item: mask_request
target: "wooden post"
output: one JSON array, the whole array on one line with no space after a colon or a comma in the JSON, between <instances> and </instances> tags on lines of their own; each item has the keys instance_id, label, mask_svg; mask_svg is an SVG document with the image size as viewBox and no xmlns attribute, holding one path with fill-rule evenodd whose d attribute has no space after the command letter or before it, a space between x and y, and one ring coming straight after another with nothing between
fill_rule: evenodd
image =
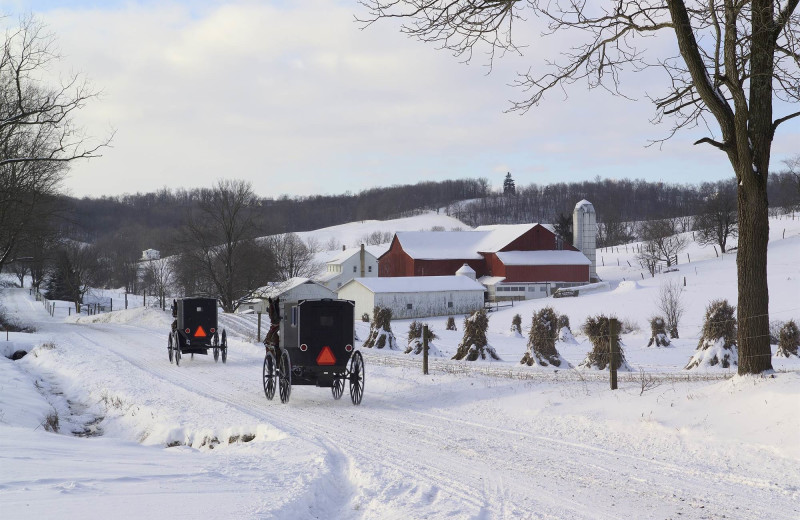
<instances>
[{"instance_id":1,"label":"wooden post","mask_svg":"<svg viewBox=\"0 0 800 520\"><path fill-rule=\"evenodd\" d=\"M113 312L113 298L110 298L110 311Z\"/></svg>"},{"instance_id":2,"label":"wooden post","mask_svg":"<svg viewBox=\"0 0 800 520\"><path fill-rule=\"evenodd\" d=\"M785 229L784 227L783 234L782 238L785 239Z\"/></svg>"},{"instance_id":3,"label":"wooden post","mask_svg":"<svg viewBox=\"0 0 800 520\"><path fill-rule=\"evenodd\" d=\"M609 362L610 380L610 386L611 390L617 390L617 366L618 336L620 329L620 324L616 318L612 318L609 320L610 342L609 346L610 350Z\"/></svg>"},{"instance_id":4,"label":"wooden post","mask_svg":"<svg viewBox=\"0 0 800 520\"><path fill-rule=\"evenodd\" d=\"M128 295L127 290L124 295L125 308L127 311L128 307Z\"/></svg>"},{"instance_id":5,"label":"wooden post","mask_svg":"<svg viewBox=\"0 0 800 520\"><path fill-rule=\"evenodd\" d=\"M719 257L719 255L717 251L716 246L712 246L714 249L716 256Z\"/></svg>"},{"instance_id":6,"label":"wooden post","mask_svg":"<svg viewBox=\"0 0 800 520\"><path fill-rule=\"evenodd\" d=\"M688 252L687 254L687 263L688 261L690 264L691 259L690 261L690 256Z\"/></svg>"},{"instance_id":7,"label":"wooden post","mask_svg":"<svg viewBox=\"0 0 800 520\"><path fill-rule=\"evenodd\" d=\"M686 278L684 275L684 281L683 279L684 283L684 287L685 287L687 283Z\"/></svg>"},{"instance_id":8,"label":"wooden post","mask_svg":"<svg viewBox=\"0 0 800 520\"><path fill-rule=\"evenodd\" d=\"M72 306L68 307L68 316L71 316L71 307Z\"/></svg>"},{"instance_id":9,"label":"wooden post","mask_svg":"<svg viewBox=\"0 0 800 520\"><path fill-rule=\"evenodd\" d=\"M143 290L143 307L146 307L146 290Z\"/></svg>"},{"instance_id":10,"label":"wooden post","mask_svg":"<svg viewBox=\"0 0 800 520\"><path fill-rule=\"evenodd\" d=\"M423 327L423 374L427 376L429 372L428 369L428 326L426 323Z\"/></svg>"},{"instance_id":11,"label":"wooden post","mask_svg":"<svg viewBox=\"0 0 800 520\"><path fill-rule=\"evenodd\" d=\"M261 325L262 313L258 311L257 316L257 342L259 342L262 340L260 339Z\"/></svg>"}]
</instances>

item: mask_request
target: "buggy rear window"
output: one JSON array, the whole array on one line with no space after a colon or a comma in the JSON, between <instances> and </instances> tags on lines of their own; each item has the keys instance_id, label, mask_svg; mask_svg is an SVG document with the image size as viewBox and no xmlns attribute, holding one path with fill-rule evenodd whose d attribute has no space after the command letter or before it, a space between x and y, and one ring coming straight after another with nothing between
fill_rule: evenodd
<instances>
[{"instance_id":1,"label":"buggy rear window","mask_svg":"<svg viewBox=\"0 0 800 520\"><path fill-rule=\"evenodd\" d=\"M319 318L319 326L324 327L332 327L334 324L334 317L330 315L321 315Z\"/></svg>"}]
</instances>

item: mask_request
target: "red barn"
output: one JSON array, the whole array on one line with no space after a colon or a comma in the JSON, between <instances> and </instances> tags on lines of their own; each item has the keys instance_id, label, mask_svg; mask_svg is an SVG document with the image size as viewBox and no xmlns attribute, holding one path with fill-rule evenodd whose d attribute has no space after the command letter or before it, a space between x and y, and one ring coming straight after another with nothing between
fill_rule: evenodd
<instances>
[{"instance_id":1,"label":"red barn","mask_svg":"<svg viewBox=\"0 0 800 520\"><path fill-rule=\"evenodd\" d=\"M548 293L552 288L589 283L591 261L575 248L563 242L550 227L540 224L506 225L481 226L472 231L435 231L399 232L394 236L389 250L379 258L379 277L427 276L441 276L452 275L464 264L468 264L489 288L490 296L495 296L495 286L499 292L514 292L514 299L529 298L528 292L545 292L543 287L539 288L531 286L546 284Z\"/></svg>"}]
</instances>

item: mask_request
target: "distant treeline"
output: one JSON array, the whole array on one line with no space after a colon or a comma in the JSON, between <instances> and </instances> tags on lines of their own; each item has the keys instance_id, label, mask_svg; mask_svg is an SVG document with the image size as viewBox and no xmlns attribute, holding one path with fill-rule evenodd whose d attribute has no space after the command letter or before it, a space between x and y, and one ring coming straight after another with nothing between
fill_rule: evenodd
<instances>
[{"instance_id":1,"label":"distant treeline","mask_svg":"<svg viewBox=\"0 0 800 520\"><path fill-rule=\"evenodd\" d=\"M570 216L576 203L582 199L591 200L597 212L598 222L638 221L698 214L705 200L727 181L698 184L674 184L641 180L601 180L516 187L516 195L499 194L491 190L487 178L422 183L364 190L356 194L263 198L259 200L258 223L262 235L306 231L356 221L372 219L380 220L408 216L420 211L441 209L471 226L490 224L534 222L555 223L560 215ZM168 255L175 248L178 230L191 209L196 207L204 190L163 189L152 193L96 198L63 198L62 203L69 217L62 233L70 238L91 243L123 237L140 249L153 247ZM772 173L769 178L769 197L772 206L781 207L796 205L800 200L799 180L794 173Z\"/></svg>"}]
</instances>

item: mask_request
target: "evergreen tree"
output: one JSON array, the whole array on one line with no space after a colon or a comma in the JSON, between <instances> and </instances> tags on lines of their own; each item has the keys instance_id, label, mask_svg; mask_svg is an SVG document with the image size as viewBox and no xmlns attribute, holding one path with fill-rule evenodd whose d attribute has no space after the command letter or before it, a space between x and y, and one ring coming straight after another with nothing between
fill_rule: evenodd
<instances>
[{"instance_id":1,"label":"evergreen tree","mask_svg":"<svg viewBox=\"0 0 800 520\"><path fill-rule=\"evenodd\" d=\"M505 178L503 186L503 193L506 195L516 195L516 190L515 183L509 171Z\"/></svg>"}]
</instances>

